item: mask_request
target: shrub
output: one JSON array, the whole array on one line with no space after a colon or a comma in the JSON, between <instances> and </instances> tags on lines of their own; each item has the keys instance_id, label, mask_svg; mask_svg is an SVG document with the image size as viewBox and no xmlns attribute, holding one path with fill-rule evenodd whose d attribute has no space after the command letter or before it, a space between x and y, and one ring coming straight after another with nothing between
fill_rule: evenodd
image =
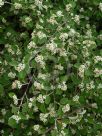
<instances>
[{"instance_id":1,"label":"shrub","mask_svg":"<svg viewBox=\"0 0 102 136\"><path fill-rule=\"evenodd\" d=\"M1 107L0 123L2 127L1 132L1 136L75 136L101 136L102 132L102 82L102 51L101 47L102 35L101 27L102 7L101 0L89 0L85 1L81 0L11 0L6 1L0 0L0 36L0 74L1 72L0 81L0 109Z\"/></svg>"}]
</instances>

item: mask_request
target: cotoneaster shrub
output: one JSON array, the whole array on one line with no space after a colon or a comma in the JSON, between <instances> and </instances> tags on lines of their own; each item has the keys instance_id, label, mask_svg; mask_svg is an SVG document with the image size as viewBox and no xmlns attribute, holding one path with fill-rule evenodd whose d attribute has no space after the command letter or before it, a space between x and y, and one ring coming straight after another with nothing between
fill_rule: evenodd
<instances>
[{"instance_id":1,"label":"cotoneaster shrub","mask_svg":"<svg viewBox=\"0 0 102 136\"><path fill-rule=\"evenodd\" d=\"M102 14L102 0L7 0L9 1L0 0L0 75L0 107L1 111L0 116L1 136L6 136L76 136L102 136L102 50L101 46L102 42L101 20Z\"/></svg>"}]
</instances>

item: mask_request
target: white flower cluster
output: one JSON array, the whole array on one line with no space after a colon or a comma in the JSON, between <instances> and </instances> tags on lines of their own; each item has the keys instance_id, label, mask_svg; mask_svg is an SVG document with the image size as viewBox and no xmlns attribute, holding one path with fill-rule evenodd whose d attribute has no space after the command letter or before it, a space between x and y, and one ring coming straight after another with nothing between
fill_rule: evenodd
<instances>
[{"instance_id":1,"label":"white flower cluster","mask_svg":"<svg viewBox=\"0 0 102 136\"><path fill-rule=\"evenodd\" d=\"M8 72L8 77L13 78L15 78L16 74L17 73L10 72L9 74Z\"/></svg>"},{"instance_id":2,"label":"white flower cluster","mask_svg":"<svg viewBox=\"0 0 102 136\"><path fill-rule=\"evenodd\" d=\"M1 109L2 116L3 115L7 114L6 113L6 109Z\"/></svg>"},{"instance_id":3,"label":"white flower cluster","mask_svg":"<svg viewBox=\"0 0 102 136\"><path fill-rule=\"evenodd\" d=\"M61 33L59 39L62 39L60 40L64 41L68 38L68 34L66 33Z\"/></svg>"},{"instance_id":4,"label":"white flower cluster","mask_svg":"<svg viewBox=\"0 0 102 136\"><path fill-rule=\"evenodd\" d=\"M44 89L44 85L43 84L36 81L34 83L34 87L39 90Z\"/></svg>"},{"instance_id":5,"label":"white flower cluster","mask_svg":"<svg viewBox=\"0 0 102 136\"><path fill-rule=\"evenodd\" d=\"M79 15L75 15L74 20L78 25L80 22L80 16Z\"/></svg>"},{"instance_id":6,"label":"white flower cluster","mask_svg":"<svg viewBox=\"0 0 102 136\"><path fill-rule=\"evenodd\" d=\"M66 11L70 12L69 11L71 10L72 6L71 4L67 4L66 7Z\"/></svg>"},{"instance_id":7,"label":"white flower cluster","mask_svg":"<svg viewBox=\"0 0 102 136\"><path fill-rule=\"evenodd\" d=\"M37 125L33 125L35 126L33 127L35 131L38 131L40 127L38 124Z\"/></svg>"},{"instance_id":8,"label":"white flower cluster","mask_svg":"<svg viewBox=\"0 0 102 136\"><path fill-rule=\"evenodd\" d=\"M94 81L90 81L92 82L86 84L87 91L88 90L90 90L95 88L95 86Z\"/></svg>"},{"instance_id":9,"label":"white flower cluster","mask_svg":"<svg viewBox=\"0 0 102 136\"><path fill-rule=\"evenodd\" d=\"M39 73L38 76L38 78L45 80L47 76L46 74Z\"/></svg>"},{"instance_id":10,"label":"white flower cluster","mask_svg":"<svg viewBox=\"0 0 102 136\"><path fill-rule=\"evenodd\" d=\"M59 65L55 65L55 68L59 70L63 70L64 68L60 63Z\"/></svg>"},{"instance_id":11,"label":"white flower cluster","mask_svg":"<svg viewBox=\"0 0 102 136\"><path fill-rule=\"evenodd\" d=\"M46 34L41 31L38 31L37 34L38 38L41 39L46 38Z\"/></svg>"},{"instance_id":12,"label":"white flower cluster","mask_svg":"<svg viewBox=\"0 0 102 136\"><path fill-rule=\"evenodd\" d=\"M15 105L19 104L18 103L18 100L16 95L12 95L14 96L12 97Z\"/></svg>"},{"instance_id":13,"label":"white flower cluster","mask_svg":"<svg viewBox=\"0 0 102 136\"><path fill-rule=\"evenodd\" d=\"M25 64L21 63L19 63L17 67L14 68L19 72L20 72L25 69Z\"/></svg>"},{"instance_id":14,"label":"white flower cluster","mask_svg":"<svg viewBox=\"0 0 102 136\"><path fill-rule=\"evenodd\" d=\"M45 113L40 113L40 120L45 123L46 121L47 123L47 119L49 114L47 113L43 114Z\"/></svg>"},{"instance_id":15,"label":"white flower cluster","mask_svg":"<svg viewBox=\"0 0 102 136\"><path fill-rule=\"evenodd\" d=\"M65 104L67 105L63 106L62 111L65 113L69 111L70 111L70 105L69 104Z\"/></svg>"},{"instance_id":16,"label":"white flower cluster","mask_svg":"<svg viewBox=\"0 0 102 136\"><path fill-rule=\"evenodd\" d=\"M51 19L47 19L47 22L53 24L51 25L58 24L55 18L57 16L54 14L49 18Z\"/></svg>"},{"instance_id":17,"label":"white flower cluster","mask_svg":"<svg viewBox=\"0 0 102 136\"><path fill-rule=\"evenodd\" d=\"M61 12L60 10L56 12L56 14L59 18L60 17L64 16L62 12L62 10Z\"/></svg>"},{"instance_id":18,"label":"white flower cluster","mask_svg":"<svg viewBox=\"0 0 102 136\"><path fill-rule=\"evenodd\" d=\"M50 52L51 50L51 53L55 54L57 51L57 44L54 42L50 42L52 43L46 44L46 50L47 48Z\"/></svg>"},{"instance_id":19,"label":"white flower cluster","mask_svg":"<svg viewBox=\"0 0 102 136\"><path fill-rule=\"evenodd\" d=\"M82 65L80 65L78 74L82 79L84 76L84 74L86 67L83 63Z\"/></svg>"},{"instance_id":20,"label":"white flower cluster","mask_svg":"<svg viewBox=\"0 0 102 136\"><path fill-rule=\"evenodd\" d=\"M95 56L94 58L94 62L97 63L100 61L102 61L102 57L100 56Z\"/></svg>"},{"instance_id":21,"label":"white flower cluster","mask_svg":"<svg viewBox=\"0 0 102 136\"><path fill-rule=\"evenodd\" d=\"M97 44L94 42L96 41L86 40L84 42L83 40L83 45L87 45L85 46L90 47Z\"/></svg>"},{"instance_id":22,"label":"white flower cluster","mask_svg":"<svg viewBox=\"0 0 102 136\"><path fill-rule=\"evenodd\" d=\"M35 42L31 41L28 46L28 49L31 49L36 47L35 44L36 46Z\"/></svg>"},{"instance_id":23,"label":"white flower cluster","mask_svg":"<svg viewBox=\"0 0 102 136\"><path fill-rule=\"evenodd\" d=\"M26 24L32 21L32 18L28 16L24 18L26 19L25 20L24 25L26 22Z\"/></svg>"},{"instance_id":24,"label":"white flower cluster","mask_svg":"<svg viewBox=\"0 0 102 136\"><path fill-rule=\"evenodd\" d=\"M87 47L85 46L83 46L82 53L84 57L88 57L89 56L89 52Z\"/></svg>"},{"instance_id":25,"label":"white flower cluster","mask_svg":"<svg viewBox=\"0 0 102 136\"><path fill-rule=\"evenodd\" d=\"M51 103L48 108L49 112L49 114L51 117L55 117L56 113L56 112L54 107Z\"/></svg>"},{"instance_id":26,"label":"white flower cluster","mask_svg":"<svg viewBox=\"0 0 102 136\"><path fill-rule=\"evenodd\" d=\"M14 3L15 10L16 8L18 10L22 8L22 5L19 3Z\"/></svg>"},{"instance_id":27,"label":"white flower cluster","mask_svg":"<svg viewBox=\"0 0 102 136\"><path fill-rule=\"evenodd\" d=\"M102 70L101 70L97 68L96 67L94 71L95 75L93 76L98 77L102 75Z\"/></svg>"},{"instance_id":28,"label":"white flower cluster","mask_svg":"<svg viewBox=\"0 0 102 136\"><path fill-rule=\"evenodd\" d=\"M15 123L19 123L19 122L21 119L21 117L17 115L13 115L8 119L11 120L9 119L13 119L17 122Z\"/></svg>"},{"instance_id":29,"label":"white flower cluster","mask_svg":"<svg viewBox=\"0 0 102 136\"><path fill-rule=\"evenodd\" d=\"M97 88L100 89L102 89L102 83L100 83Z\"/></svg>"},{"instance_id":30,"label":"white flower cluster","mask_svg":"<svg viewBox=\"0 0 102 136\"><path fill-rule=\"evenodd\" d=\"M77 95L73 97L73 101L78 102L79 100L79 96Z\"/></svg>"},{"instance_id":31,"label":"white flower cluster","mask_svg":"<svg viewBox=\"0 0 102 136\"><path fill-rule=\"evenodd\" d=\"M38 55L35 57L35 61L40 64L44 69L45 67L44 57L42 55Z\"/></svg>"},{"instance_id":32,"label":"white flower cluster","mask_svg":"<svg viewBox=\"0 0 102 136\"><path fill-rule=\"evenodd\" d=\"M46 95L39 94L38 98L37 96L37 101L40 103L44 103L45 98L46 100Z\"/></svg>"},{"instance_id":33,"label":"white flower cluster","mask_svg":"<svg viewBox=\"0 0 102 136\"><path fill-rule=\"evenodd\" d=\"M99 8L102 13L102 3L99 3Z\"/></svg>"},{"instance_id":34,"label":"white flower cluster","mask_svg":"<svg viewBox=\"0 0 102 136\"><path fill-rule=\"evenodd\" d=\"M21 82L17 80L15 80L12 84L12 89L14 89L19 88L19 90L22 86Z\"/></svg>"},{"instance_id":35,"label":"white flower cluster","mask_svg":"<svg viewBox=\"0 0 102 136\"><path fill-rule=\"evenodd\" d=\"M43 2L42 0L41 1L37 0L35 0L35 4L41 11L43 7L42 1Z\"/></svg>"},{"instance_id":36,"label":"white flower cluster","mask_svg":"<svg viewBox=\"0 0 102 136\"><path fill-rule=\"evenodd\" d=\"M58 85L58 88L64 91L68 90L67 89L67 87L66 82L63 81L62 83Z\"/></svg>"},{"instance_id":37,"label":"white flower cluster","mask_svg":"<svg viewBox=\"0 0 102 136\"><path fill-rule=\"evenodd\" d=\"M4 0L0 0L0 6L1 8L4 4Z\"/></svg>"}]
</instances>

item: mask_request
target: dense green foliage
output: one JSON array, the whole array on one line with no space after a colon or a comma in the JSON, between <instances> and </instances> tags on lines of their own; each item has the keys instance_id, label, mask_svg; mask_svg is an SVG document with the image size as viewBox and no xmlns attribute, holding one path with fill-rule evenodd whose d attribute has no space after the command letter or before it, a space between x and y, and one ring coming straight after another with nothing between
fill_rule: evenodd
<instances>
[{"instance_id":1,"label":"dense green foliage","mask_svg":"<svg viewBox=\"0 0 102 136\"><path fill-rule=\"evenodd\" d=\"M101 28L102 10L102 5L101 0L7 0L9 1L0 0L0 112L0 117L1 135L4 136L72 136L102 136L102 47L102 32Z\"/></svg>"}]
</instances>

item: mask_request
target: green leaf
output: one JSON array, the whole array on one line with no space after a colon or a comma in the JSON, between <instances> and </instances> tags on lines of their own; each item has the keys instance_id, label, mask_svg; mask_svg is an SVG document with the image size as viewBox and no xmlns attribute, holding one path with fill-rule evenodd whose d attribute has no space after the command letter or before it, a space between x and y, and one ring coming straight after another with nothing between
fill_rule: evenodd
<instances>
[{"instance_id":1,"label":"green leaf","mask_svg":"<svg viewBox=\"0 0 102 136\"><path fill-rule=\"evenodd\" d=\"M12 127L12 128L16 128L17 127L17 123L14 119L10 118L9 117L8 124L8 125Z\"/></svg>"},{"instance_id":2,"label":"green leaf","mask_svg":"<svg viewBox=\"0 0 102 136\"><path fill-rule=\"evenodd\" d=\"M62 98L60 101L60 103L64 105L68 103L68 98Z\"/></svg>"},{"instance_id":3,"label":"green leaf","mask_svg":"<svg viewBox=\"0 0 102 136\"><path fill-rule=\"evenodd\" d=\"M4 89L2 85L0 83L0 96L2 96L4 92Z\"/></svg>"},{"instance_id":4,"label":"green leaf","mask_svg":"<svg viewBox=\"0 0 102 136\"><path fill-rule=\"evenodd\" d=\"M47 104L49 104L51 100L51 97L49 96L47 96L45 102Z\"/></svg>"},{"instance_id":5,"label":"green leaf","mask_svg":"<svg viewBox=\"0 0 102 136\"><path fill-rule=\"evenodd\" d=\"M45 105L44 104L40 104L39 108L41 112L45 113L46 111Z\"/></svg>"},{"instance_id":6,"label":"green leaf","mask_svg":"<svg viewBox=\"0 0 102 136\"><path fill-rule=\"evenodd\" d=\"M16 93L10 92L9 95L10 98L12 98L15 94Z\"/></svg>"}]
</instances>

